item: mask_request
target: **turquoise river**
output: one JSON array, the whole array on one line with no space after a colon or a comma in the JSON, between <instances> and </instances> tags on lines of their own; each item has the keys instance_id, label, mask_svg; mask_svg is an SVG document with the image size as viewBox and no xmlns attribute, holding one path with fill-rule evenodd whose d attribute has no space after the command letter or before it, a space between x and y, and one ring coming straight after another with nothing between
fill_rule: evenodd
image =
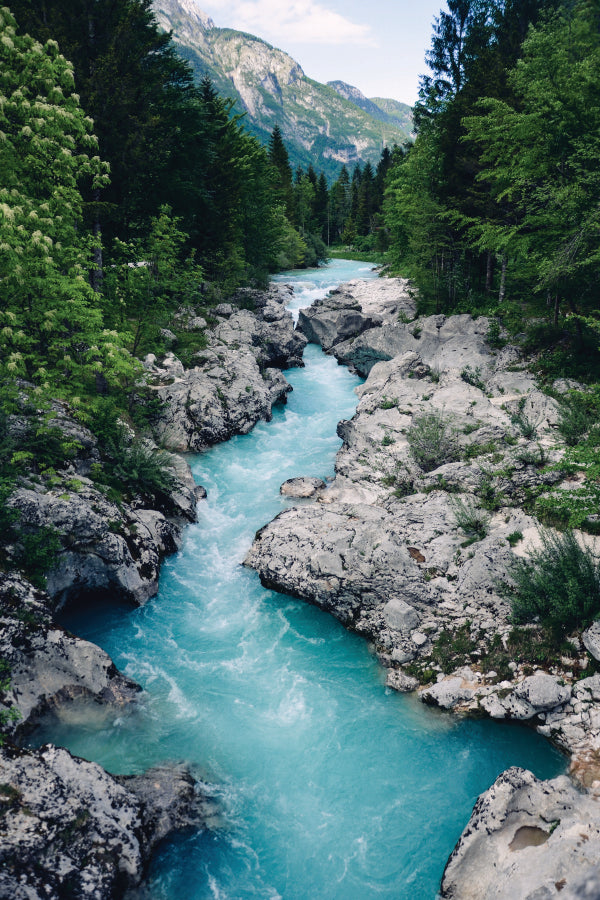
<instances>
[{"instance_id":1,"label":"turquoise river","mask_svg":"<svg viewBox=\"0 0 600 900\"><path fill-rule=\"evenodd\" d=\"M285 372L294 388L287 405L277 409L271 422L190 459L196 480L207 488L208 499L200 503L199 522L187 528L183 549L163 564L159 595L142 609L106 608L70 616L68 627L105 648L120 668L145 687L145 700L137 713L114 721L85 715L41 735L118 773L139 772L158 762L186 760L201 774L221 809L214 828L201 833L187 833L166 841L152 860L147 898L154 900L245 900L249 898L295 900L434 900L446 861L478 797L508 765L526 766L543 778L564 771L564 759L531 730L487 721L459 721L385 688L385 674L365 642L318 609L262 588L258 576L240 565L255 533L287 504L279 495L279 484L294 475L332 476L337 448L336 422L354 415L358 379L310 344L302 368ZM277 280L296 283L295 308L307 304L343 280L375 277L366 263L335 261L323 269L279 276Z\"/></svg>"}]
</instances>

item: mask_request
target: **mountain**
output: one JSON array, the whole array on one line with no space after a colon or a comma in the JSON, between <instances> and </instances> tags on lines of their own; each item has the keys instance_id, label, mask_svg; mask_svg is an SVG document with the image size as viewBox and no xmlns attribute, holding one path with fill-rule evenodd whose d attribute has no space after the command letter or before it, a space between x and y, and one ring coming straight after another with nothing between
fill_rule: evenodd
<instances>
[{"instance_id":1,"label":"mountain","mask_svg":"<svg viewBox=\"0 0 600 900\"><path fill-rule=\"evenodd\" d=\"M393 99L376 97L371 99L373 103L387 115L392 121L396 121L400 128L404 129L412 136L414 136L412 112L412 108L408 105Z\"/></svg>"},{"instance_id":2,"label":"mountain","mask_svg":"<svg viewBox=\"0 0 600 900\"><path fill-rule=\"evenodd\" d=\"M392 125L398 126L406 132L407 136L412 132L412 111L410 106L392 99L380 98L369 99L357 88L342 81L328 81L328 86L332 87L338 94L366 112L376 120Z\"/></svg>"},{"instance_id":3,"label":"mountain","mask_svg":"<svg viewBox=\"0 0 600 900\"><path fill-rule=\"evenodd\" d=\"M378 162L383 147L405 143L411 131L411 123L372 103L357 89L338 81L332 84L344 85L345 93L330 85L323 85L307 77L299 64L292 57L255 36L226 28L218 28L193 0L154 0L153 9L160 27L171 33L180 53L191 65L198 80L208 74L219 92L236 100L239 108L245 112L248 130L266 145L275 124L279 124L293 167L300 165L305 168L311 163L317 171L323 170L329 178L336 178L342 164L352 167L355 163ZM410 109L399 103L398 107Z\"/></svg>"}]
</instances>

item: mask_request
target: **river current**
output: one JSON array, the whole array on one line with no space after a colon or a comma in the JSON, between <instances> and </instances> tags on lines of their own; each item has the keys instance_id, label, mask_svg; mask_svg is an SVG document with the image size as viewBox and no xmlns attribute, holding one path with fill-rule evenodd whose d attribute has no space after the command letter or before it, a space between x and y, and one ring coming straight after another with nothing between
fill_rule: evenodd
<instances>
[{"instance_id":1,"label":"river current","mask_svg":"<svg viewBox=\"0 0 600 900\"><path fill-rule=\"evenodd\" d=\"M263 588L256 574L240 565L256 531L288 504L278 495L281 482L297 474L331 478L337 449L336 422L354 414L358 379L310 344L305 353L306 368L285 372L294 388L287 405L276 410L272 421L190 459L196 480L207 488L209 498L201 503L198 523L187 527L183 549L163 564L160 593L142 609L91 610L70 619L69 628L105 648L119 668L144 686L146 693L141 711L115 721L84 715L42 735L117 773L135 773L166 760L192 762L222 808L215 829L180 835L163 843L151 866L148 897L152 900L245 900L249 898L295 900L434 900L445 863L479 795L510 764L531 768L539 777L551 777L565 769L561 756L531 730L487 721L459 721L385 688L385 674L362 639L345 631L332 617L311 606ZM278 276L277 280L297 283L294 307L306 306L342 280L375 276L364 262L335 261L327 268Z\"/></svg>"}]
</instances>

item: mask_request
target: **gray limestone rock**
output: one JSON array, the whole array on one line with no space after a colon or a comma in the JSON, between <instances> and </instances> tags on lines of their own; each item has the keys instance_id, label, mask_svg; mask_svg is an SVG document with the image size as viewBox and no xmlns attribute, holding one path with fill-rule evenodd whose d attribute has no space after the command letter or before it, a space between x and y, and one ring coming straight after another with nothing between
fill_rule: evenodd
<instances>
[{"instance_id":1,"label":"gray limestone rock","mask_svg":"<svg viewBox=\"0 0 600 900\"><path fill-rule=\"evenodd\" d=\"M429 706L436 706L445 709L452 709L460 703L471 700L475 696L475 691L473 687L461 677L450 677L423 689L420 694L420 699Z\"/></svg>"},{"instance_id":2,"label":"gray limestone rock","mask_svg":"<svg viewBox=\"0 0 600 900\"><path fill-rule=\"evenodd\" d=\"M522 900L544 897L569 896L570 889L577 890L582 867L588 867L600 857L600 803L597 794L578 791L566 776L549 781L539 781L532 773L522 769L512 768L500 775L492 787L478 799L469 822L449 860L442 880L441 897L450 900Z\"/></svg>"},{"instance_id":3,"label":"gray limestone rock","mask_svg":"<svg viewBox=\"0 0 600 900\"><path fill-rule=\"evenodd\" d=\"M418 626L420 619L419 615L416 610L400 598L393 598L386 603L383 609L383 615L386 623L390 628L402 631L412 631Z\"/></svg>"},{"instance_id":4,"label":"gray limestone rock","mask_svg":"<svg viewBox=\"0 0 600 900\"><path fill-rule=\"evenodd\" d=\"M552 709L568 701L571 695L571 688L567 685L561 685L558 679L544 672L539 672L524 679L514 690L515 696L526 701L538 712Z\"/></svg>"},{"instance_id":5,"label":"gray limestone rock","mask_svg":"<svg viewBox=\"0 0 600 900\"><path fill-rule=\"evenodd\" d=\"M320 479L312 477L297 477L288 480L283 483L280 488L281 495L292 498L302 499L313 498L326 487L325 483Z\"/></svg>"},{"instance_id":6,"label":"gray limestone rock","mask_svg":"<svg viewBox=\"0 0 600 900\"><path fill-rule=\"evenodd\" d=\"M302 354L307 342L305 337L295 330L291 315L282 307L283 294L252 292L244 299L255 306L255 310L237 309L230 303L231 312L208 332L208 348L198 351L194 358L196 365L173 378L165 368L156 367L152 370L157 382L157 392L166 405L156 424L156 430L162 444L175 451L200 450L227 439L233 435L246 433L260 420L270 420L274 404L284 402L291 387L278 369L302 364Z\"/></svg>"},{"instance_id":7,"label":"gray limestone rock","mask_svg":"<svg viewBox=\"0 0 600 900\"><path fill-rule=\"evenodd\" d=\"M77 705L92 704L106 716L114 716L132 708L139 695L139 686L119 673L109 656L96 645L70 634L52 622L50 600L44 592L38 591L18 575L0 574L0 657L9 665L10 687L3 693L0 708L16 708L21 718L8 721L3 731L11 733L31 730L39 720L49 715L60 718Z\"/></svg>"},{"instance_id":8,"label":"gray limestone rock","mask_svg":"<svg viewBox=\"0 0 600 900\"><path fill-rule=\"evenodd\" d=\"M583 632L582 639L585 647L588 651L596 660L600 660L600 622L596 621L588 629Z\"/></svg>"},{"instance_id":9,"label":"gray limestone rock","mask_svg":"<svg viewBox=\"0 0 600 900\"><path fill-rule=\"evenodd\" d=\"M396 669L390 669L387 674L386 683L387 686L401 693L407 693L415 691L420 683L416 679Z\"/></svg>"},{"instance_id":10,"label":"gray limestone rock","mask_svg":"<svg viewBox=\"0 0 600 900\"><path fill-rule=\"evenodd\" d=\"M171 772L166 768L152 771L141 777L116 779L95 764L73 757L65 750L47 744L37 752L8 747L0 751L0 815L2 819L2 839L0 843L0 897L58 900L67 896L95 900L113 900L141 882L152 847L167 834L183 827L203 827L202 804L192 778L178 766Z\"/></svg>"}]
</instances>

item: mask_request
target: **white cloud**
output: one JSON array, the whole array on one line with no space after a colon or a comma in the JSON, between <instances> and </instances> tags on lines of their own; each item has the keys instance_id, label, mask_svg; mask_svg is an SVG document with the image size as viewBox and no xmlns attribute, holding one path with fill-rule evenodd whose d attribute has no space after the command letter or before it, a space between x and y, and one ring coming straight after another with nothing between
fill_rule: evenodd
<instances>
[{"instance_id":1,"label":"white cloud","mask_svg":"<svg viewBox=\"0 0 600 900\"><path fill-rule=\"evenodd\" d=\"M230 21L226 23L231 27L249 32L276 42L300 42L330 44L350 44L375 45L370 26L356 23L312 0L292 0L286 3L279 0L233 0L225 4Z\"/></svg>"}]
</instances>

